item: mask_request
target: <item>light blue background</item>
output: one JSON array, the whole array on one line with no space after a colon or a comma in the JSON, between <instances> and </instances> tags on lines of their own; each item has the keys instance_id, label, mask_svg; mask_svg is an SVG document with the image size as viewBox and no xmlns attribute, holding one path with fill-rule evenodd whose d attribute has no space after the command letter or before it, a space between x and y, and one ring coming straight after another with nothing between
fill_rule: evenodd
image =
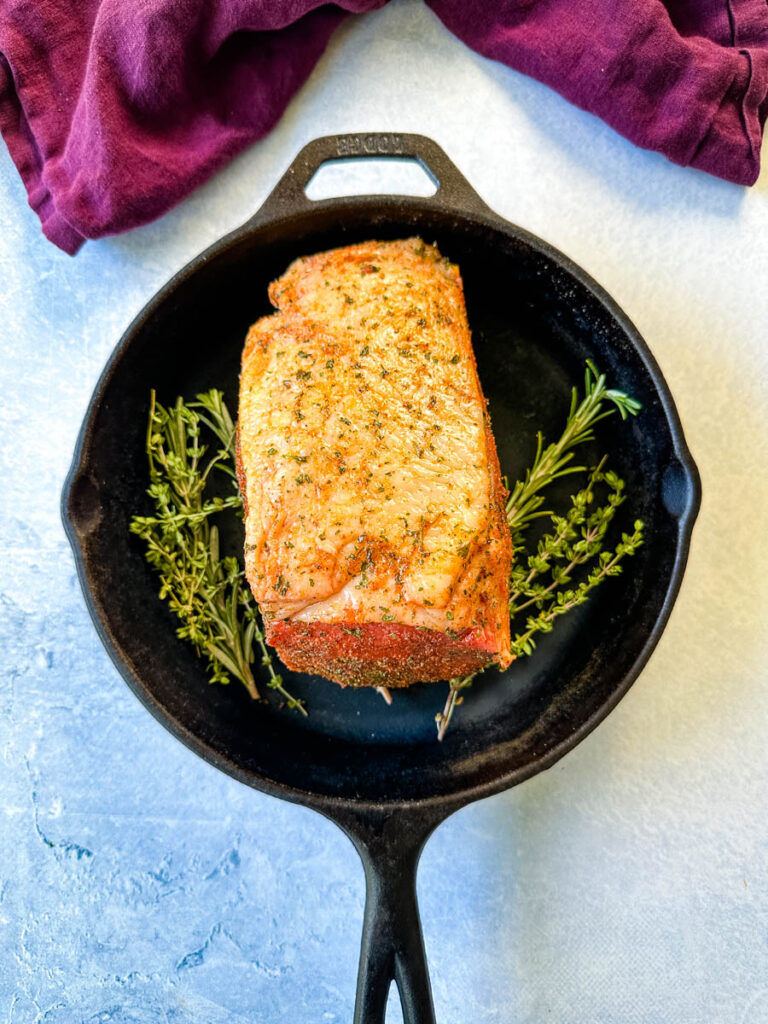
<instances>
[{"instance_id":1,"label":"light blue background","mask_svg":"<svg viewBox=\"0 0 768 1024\"><path fill-rule=\"evenodd\" d=\"M0 574L0 1021L12 1024L91 1022L122 1024L320 1024L351 1021L363 896L362 870L348 841L322 817L248 790L194 757L149 717L117 676L88 620L58 516L59 495L83 414L102 366L127 323L171 273L254 210L302 144L321 133L375 129L424 132L439 141L492 207L568 252L612 293L645 335L672 387L704 482L704 503L683 592L658 651L630 694L597 732L547 774L454 816L430 841L421 864L419 890L439 1024L615 1022L619 1024L759 1024L768 1020L768 631L765 611L768 600L768 180L749 192L674 166L631 145L545 88L465 50L420 3L405 0L343 27L277 130L160 222L121 238L89 244L72 260L43 240L7 153L0 154Z\"/></svg>"}]
</instances>

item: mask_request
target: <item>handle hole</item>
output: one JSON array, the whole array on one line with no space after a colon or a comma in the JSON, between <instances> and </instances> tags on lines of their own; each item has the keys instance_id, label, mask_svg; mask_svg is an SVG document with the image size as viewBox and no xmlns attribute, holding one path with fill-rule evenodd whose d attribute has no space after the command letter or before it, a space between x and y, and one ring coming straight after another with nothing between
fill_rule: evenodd
<instances>
[{"instance_id":1,"label":"handle hole","mask_svg":"<svg viewBox=\"0 0 768 1024\"><path fill-rule=\"evenodd\" d=\"M391 194L429 197L436 193L439 183L434 177L418 160L410 158L363 158L356 160L345 159L325 161L316 171L305 188L307 197L314 201L345 196L360 195Z\"/></svg>"},{"instance_id":2,"label":"handle hole","mask_svg":"<svg viewBox=\"0 0 768 1024\"><path fill-rule=\"evenodd\" d=\"M396 983L393 980L390 984L385 1013L385 1024L403 1024L404 1018L402 1006L398 988Z\"/></svg>"}]
</instances>

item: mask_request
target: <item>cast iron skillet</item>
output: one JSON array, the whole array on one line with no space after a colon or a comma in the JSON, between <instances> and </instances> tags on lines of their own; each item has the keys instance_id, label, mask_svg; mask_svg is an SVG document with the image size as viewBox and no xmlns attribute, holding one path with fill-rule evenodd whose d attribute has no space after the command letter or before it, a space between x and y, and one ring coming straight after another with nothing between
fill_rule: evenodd
<instances>
[{"instance_id":1,"label":"cast iron skillet","mask_svg":"<svg viewBox=\"0 0 768 1024\"><path fill-rule=\"evenodd\" d=\"M416 898L415 880L418 858L428 836L448 815L472 801L506 789L547 768L588 734L628 691L660 638L680 585L700 496L699 476L686 446L670 392L649 350L625 315L589 276L550 246L502 219L487 207L435 143L419 135L372 134L320 138L304 148L255 216L182 269L143 310L126 332L99 381L83 426L63 496L64 519L88 606L100 637L125 680L151 712L176 736L210 763L263 792L313 807L345 830L364 861L367 889L355 1019L358 1024L383 1022L390 980L398 984L406 1024L435 1021ZM435 742L434 716L445 700L446 686L432 684L397 693L391 708L374 692L344 690L323 680L286 673L289 687L311 708L306 720L271 701L254 704L240 686L210 686L192 650L175 636L175 621L157 596L157 583L128 527L130 514L146 507L145 429L150 387L165 401L219 385L234 410L241 348L248 325L270 310L266 286L296 257L358 240L408 237L419 234L460 265L480 374L489 403L503 471L513 480L531 460L537 428L554 438L565 420L571 383L581 379L585 358L593 358L611 381L643 402L642 415L630 423L607 419L585 460L610 452L613 467L625 477L631 499L622 509L625 525L640 516L646 523L646 542L622 576L603 585L588 604L566 616L531 656L503 673L488 672L463 705L443 743ZM440 186L430 199L374 195L311 202L303 190L319 166L330 159L386 155L415 158Z\"/></svg>"}]
</instances>

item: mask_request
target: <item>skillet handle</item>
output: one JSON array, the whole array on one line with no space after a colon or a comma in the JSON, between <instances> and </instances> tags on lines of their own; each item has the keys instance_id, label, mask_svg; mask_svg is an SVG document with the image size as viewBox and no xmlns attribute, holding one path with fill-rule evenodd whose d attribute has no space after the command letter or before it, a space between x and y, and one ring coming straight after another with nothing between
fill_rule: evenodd
<instances>
[{"instance_id":1,"label":"skillet handle","mask_svg":"<svg viewBox=\"0 0 768 1024\"><path fill-rule=\"evenodd\" d=\"M416 894L416 873L418 854L386 864L364 859L366 882L366 898L354 1020L354 1024L384 1024L390 982L395 979L399 991L405 1024L435 1024L434 1010Z\"/></svg>"},{"instance_id":2,"label":"skillet handle","mask_svg":"<svg viewBox=\"0 0 768 1024\"><path fill-rule=\"evenodd\" d=\"M306 187L318 169L326 162L376 158L415 159L438 186L434 196L417 198L418 203L453 209L458 208L479 213L491 211L441 148L430 138L416 134L382 132L325 136L314 140L302 149L249 223L254 224L284 216L290 216L327 204L352 204L360 201L361 196L345 197L313 201L306 194Z\"/></svg>"},{"instance_id":3,"label":"skillet handle","mask_svg":"<svg viewBox=\"0 0 768 1024\"><path fill-rule=\"evenodd\" d=\"M366 896L354 1020L354 1024L384 1024L390 983L393 979L398 987L405 1024L435 1024L435 1016L416 893L416 875L419 858L429 835L446 816L444 812L361 811L345 821L333 816L352 840L362 859L366 881Z\"/></svg>"}]
</instances>

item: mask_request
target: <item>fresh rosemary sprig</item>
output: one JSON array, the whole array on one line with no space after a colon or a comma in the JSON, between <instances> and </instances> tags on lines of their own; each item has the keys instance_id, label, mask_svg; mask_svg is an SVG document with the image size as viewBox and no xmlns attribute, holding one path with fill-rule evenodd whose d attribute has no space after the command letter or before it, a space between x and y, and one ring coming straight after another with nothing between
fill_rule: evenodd
<instances>
[{"instance_id":1,"label":"fresh rosemary sprig","mask_svg":"<svg viewBox=\"0 0 768 1024\"><path fill-rule=\"evenodd\" d=\"M267 685L281 694L289 706L306 715L305 706L284 688L281 676L275 672L258 618L258 611L236 557L221 557L218 528L211 518L228 509L243 518L243 502L238 492L234 458L235 428L220 391L210 390L188 404L179 397L174 406L162 407L152 391L146 445L149 464L150 487L147 492L155 504L155 516L133 516L130 529L147 543L146 559L161 576L160 597L166 600L182 624L177 630L178 637L189 640L200 655L207 659L210 682L229 683L231 676L240 680L254 699L260 697L251 667L256 643L269 676ZM235 492L225 497L205 498L206 487L213 470L230 477ZM209 456L209 446L201 442L201 426L209 430L220 447Z\"/></svg>"},{"instance_id":2,"label":"fresh rosemary sprig","mask_svg":"<svg viewBox=\"0 0 768 1024\"><path fill-rule=\"evenodd\" d=\"M607 388L605 375L600 374L592 361L587 359L585 374L583 399L579 402L578 389L572 388L571 405L565 427L559 439L544 448L542 432L537 434L537 451L531 467L526 470L524 479L515 484L507 501L506 514L514 547L518 548L525 530L534 518L552 514L540 508L545 498L540 492L555 480L568 474L584 471L585 467L572 464L575 447L594 438L593 427L617 410L623 419L638 413L642 405L621 391ZM614 408L606 408L606 402Z\"/></svg>"},{"instance_id":3,"label":"fresh rosemary sprig","mask_svg":"<svg viewBox=\"0 0 768 1024\"><path fill-rule=\"evenodd\" d=\"M560 439L544 448L542 436L539 432L536 455L523 480L515 483L505 509L515 551L515 562L511 573L509 610L513 628L512 652L517 658L533 653L536 635L550 633L557 618L587 600L590 592L606 578L622 572L621 560L634 554L643 541L643 522L635 521L632 534L624 534L613 550L603 550L606 533L618 507L624 502L625 483L614 472L604 471L606 457L590 471L586 485L571 497L571 506L563 516L542 509L545 497L541 492L559 476L587 471L585 467L572 465L575 447L593 438L593 425L618 410L623 419L640 411L641 405L621 391L606 388L606 379L589 360L585 374L584 398L579 401L577 388L573 389L569 415ZM436 716L438 740L442 740L458 705L463 700L462 691L472 684L479 672L451 680L444 710ZM535 553L527 554L524 545L525 533L532 520L547 515L553 528L539 540ZM592 510L598 486L607 488L605 503ZM534 608L525 618L520 632L513 632L522 612ZM579 569L587 575L569 587Z\"/></svg>"}]
</instances>

